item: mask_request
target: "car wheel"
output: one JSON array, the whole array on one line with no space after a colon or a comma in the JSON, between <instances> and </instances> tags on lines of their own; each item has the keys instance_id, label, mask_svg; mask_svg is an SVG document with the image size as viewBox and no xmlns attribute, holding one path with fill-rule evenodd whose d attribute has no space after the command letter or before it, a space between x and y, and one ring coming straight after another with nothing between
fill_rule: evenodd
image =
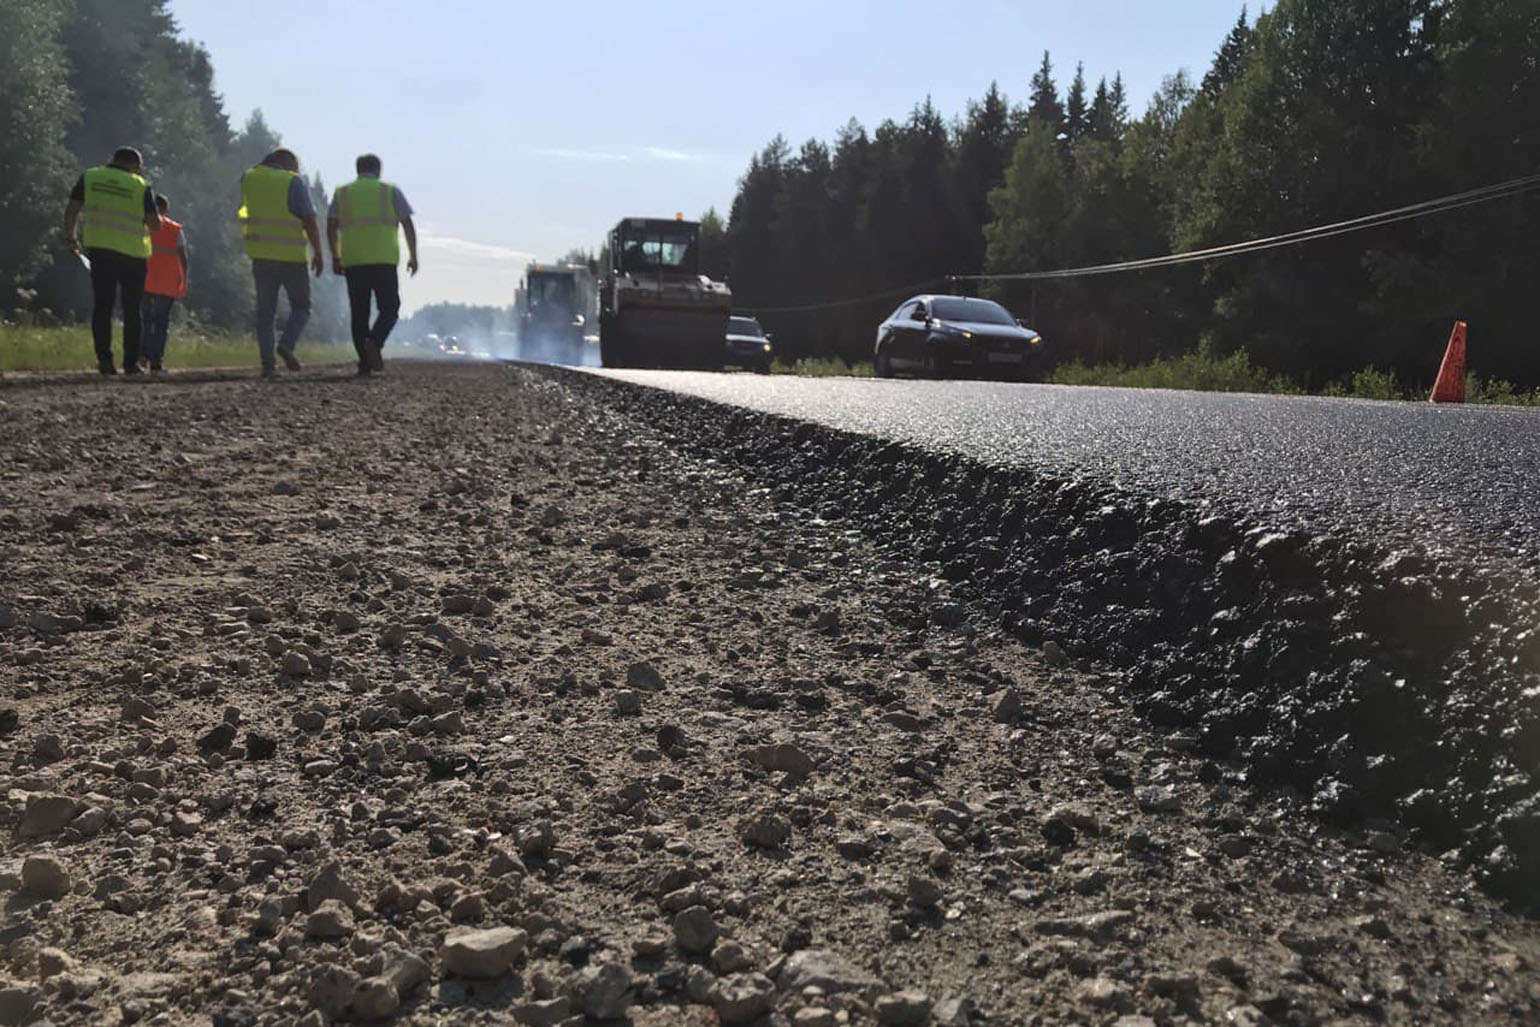
<instances>
[{"instance_id":1,"label":"car wheel","mask_svg":"<svg viewBox=\"0 0 1540 1027\"><path fill-rule=\"evenodd\" d=\"M922 370L923 377L930 379L939 379L943 376L941 360L934 346L926 348L923 359Z\"/></svg>"},{"instance_id":2,"label":"car wheel","mask_svg":"<svg viewBox=\"0 0 1540 1027\"><path fill-rule=\"evenodd\" d=\"M876 355L875 362L875 373L878 378L891 378L893 374L890 357L886 350L879 349Z\"/></svg>"}]
</instances>

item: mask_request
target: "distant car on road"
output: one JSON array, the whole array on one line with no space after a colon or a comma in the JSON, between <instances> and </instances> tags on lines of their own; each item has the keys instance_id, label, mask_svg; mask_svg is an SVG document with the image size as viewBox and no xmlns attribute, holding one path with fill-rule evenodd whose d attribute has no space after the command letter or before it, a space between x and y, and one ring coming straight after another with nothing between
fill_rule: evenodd
<instances>
[{"instance_id":1,"label":"distant car on road","mask_svg":"<svg viewBox=\"0 0 1540 1027\"><path fill-rule=\"evenodd\" d=\"M1024 380L1040 379L1046 370L1042 336L1013 317L1005 308L991 300L948 295L921 295L906 300L877 329L875 348L876 374L885 378L904 371L930 378L955 377L985 377Z\"/></svg>"},{"instance_id":2,"label":"distant car on road","mask_svg":"<svg viewBox=\"0 0 1540 1027\"><path fill-rule=\"evenodd\" d=\"M733 315L729 318L725 341L724 365L749 368L759 373L769 373L772 360L772 340L754 317Z\"/></svg>"}]
</instances>

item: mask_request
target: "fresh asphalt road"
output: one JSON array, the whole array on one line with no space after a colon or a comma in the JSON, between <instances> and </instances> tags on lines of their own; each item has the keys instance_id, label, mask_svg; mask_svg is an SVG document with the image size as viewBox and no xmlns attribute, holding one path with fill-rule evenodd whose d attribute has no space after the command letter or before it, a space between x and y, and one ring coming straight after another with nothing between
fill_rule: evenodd
<instances>
[{"instance_id":1,"label":"fresh asphalt road","mask_svg":"<svg viewBox=\"0 0 1540 1027\"><path fill-rule=\"evenodd\" d=\"M993 466L1034 469L1057 477L1094 477L1136 496L1180 499L1267 526L1316 532L1385 549L1418 548L1449 559L1535 571L1540 565L1540 411L1292 397L977 382L823 378L629 370L595 372L627 381L959 455Z\"/></svg>"}]
</instances>

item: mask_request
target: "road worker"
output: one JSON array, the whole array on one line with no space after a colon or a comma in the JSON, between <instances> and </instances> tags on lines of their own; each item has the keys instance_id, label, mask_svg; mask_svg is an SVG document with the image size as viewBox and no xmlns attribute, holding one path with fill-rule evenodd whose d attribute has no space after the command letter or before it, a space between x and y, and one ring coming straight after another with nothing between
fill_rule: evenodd
<instances>
[{"instance_id":1,"label":"road worker","mask_svg":"<svg viewBox=\"0 0 1540 1027\"><path fill-rule=\"evenodd\" d=\"M65 212L65 237L72 252L89 260L93 298L91 328L99 372L106 377L117 374L112 351L112 317L115 304L120 297L123 320L123 374L138 375L141 337L141 304L145 286L147 262L152 253L151 233L160 229L161 220L151 188L142 175L143 159L137 148L120 147L107 164L87 169L74 184Z\"/></svg>"},{"instance_id":2,"label":"road worker","mask_svg":"<svg viewBox=\"0 0 1540 1027\"><path fill-rule=\"evenodd\" d=\"M418 270L417 239L410 206L398 187L380 179L382 164L378 155L368 154L356 158L356 180L337 189L328 212L328 240L335 273L346 277L350 306L351 333L358 360L358 374L361 378L383 370L382 349L397 320L400 306L398 271L399 253L398 224L404 233L409 251L407 270L414 277ZM371 303L378 306L378 315L370 325Z\"/></svg>"},{"instance_id":3,"label":"road worker","mask_svg":"<svg viewBox=\"0 0 1540 1027\"><path fill-rule=\"evenodd\" d=\"M186 296L189 266L187 246L182 224L169 217L169 200L164 194L157 194L155 198L163 226L151 234L152 252L148 262L143 308L142 359L152 374L162 373L172 308L176 300Z\"/></svg>"},{"instance_id":4,"label":"road worker","mask_svg":"<svg viewBox=\"0 0 1540 1027\"><path fill-rule=\"evenodd\" d=\"M294 348L311 311L311 287L306 271L307 239L313 253L309 268L319 277L324 265L317 217L311 194L299 172L301 163L292 151L280 147L242 175L240 216L246 253L251 259L256 291L256 328L263 378L276 377L275 352L291 372L302 367ZM274 340L279 289L287 295L290 310L281 336Z\"/></svg>"}]
</instances>

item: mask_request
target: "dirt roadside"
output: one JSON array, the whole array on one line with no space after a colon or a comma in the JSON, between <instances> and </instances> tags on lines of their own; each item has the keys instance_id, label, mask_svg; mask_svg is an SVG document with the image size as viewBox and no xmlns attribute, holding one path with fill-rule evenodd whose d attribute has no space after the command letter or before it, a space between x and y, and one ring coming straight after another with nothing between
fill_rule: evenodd
<instances>
[{"instance_id":1,"label":"dirt roadside","mask_svg":"<svg viewBox=\"0 0 1540 1027\"><path fill-rule=\"evenodd\" d=\"M1540 1016L1540 929L1502 913L1470 882L1381 828L1346 836L1296 812L1288 795L1252 792L1236 769L1197 757L1190 737L1149 729L1120 706L1114 680L995 634L925 571L708 464L683 459L642 426L532 372L490 366L402 366L370 383L317 373L267 386L253 381L0 387L0 773L4 773L0 1023L307 1024L373 1019L410 1023L859 1024L1534 1023Z\"/></svg>"}]
</instances>

